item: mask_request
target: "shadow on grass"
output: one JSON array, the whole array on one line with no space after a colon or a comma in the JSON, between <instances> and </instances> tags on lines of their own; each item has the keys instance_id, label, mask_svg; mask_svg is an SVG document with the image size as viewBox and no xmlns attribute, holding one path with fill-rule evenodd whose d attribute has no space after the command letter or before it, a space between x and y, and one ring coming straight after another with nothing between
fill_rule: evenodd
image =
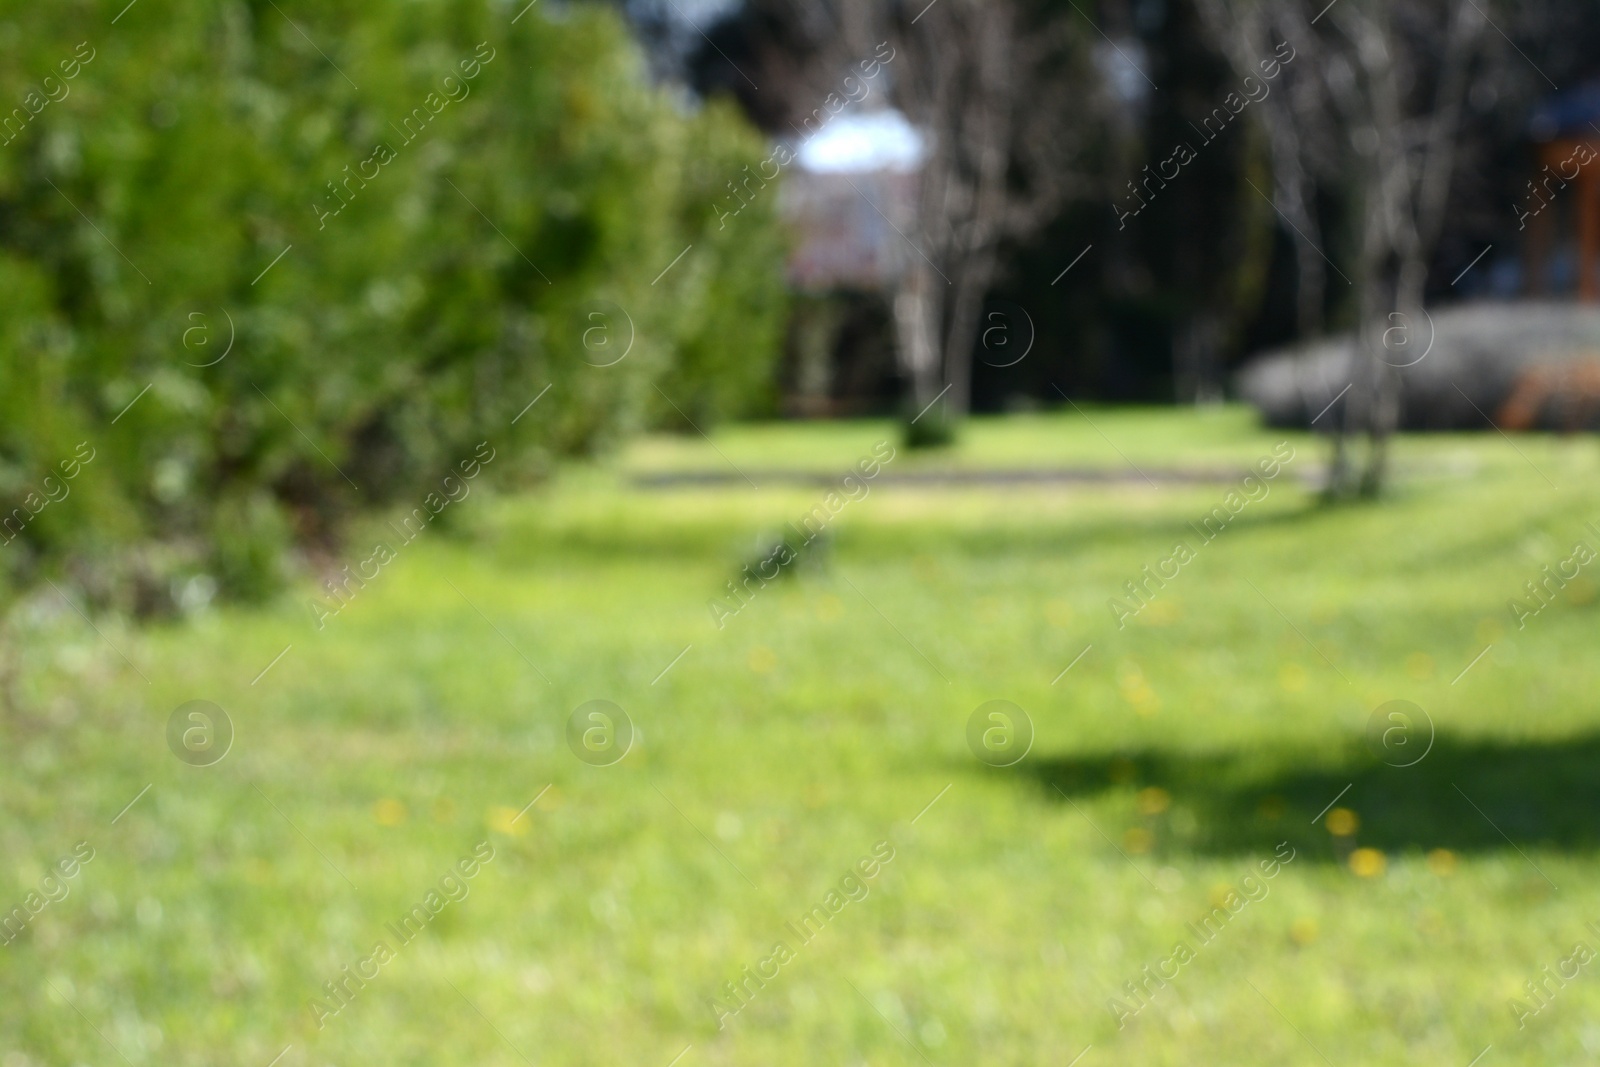
<instances>
[{"instance_id":1,"label":"shadow on grass","mask_svg":"<svg viewBox=\"0 0 1600 1067\"><path fill-rule=\"evenodd\" d=\"M1388 767L1357 746L1298 759L1286 753L1188 757L1153 751L1098 757L1029 759L1017 767L1059 804L1112 791L1159 787L1171 797L1171 806L1161 813L1141 814L1132 803L1123 821L1100 827L1112 836L1142 826L1157 851L1172 848L1207 854L1260 854L1284 839L1328 842L1327 859L1339 854L1319 814L1334 802L1357 813L1360 827L1346 842L1396 852L1445 848L1464 853L1510 849L1510 845L1586 852L1600 846L1600 733L1558 740L1521 742L1477 741L1439 735L1425 758L1411 767Z\"/></svg>"}]
</instances>

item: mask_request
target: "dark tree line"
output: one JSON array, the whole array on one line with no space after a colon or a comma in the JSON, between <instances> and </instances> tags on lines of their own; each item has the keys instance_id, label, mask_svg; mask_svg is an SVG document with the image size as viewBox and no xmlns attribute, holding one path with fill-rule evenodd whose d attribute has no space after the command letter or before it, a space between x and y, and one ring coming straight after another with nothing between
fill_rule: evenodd
<instances>
[{"instance_id":1,"label":"dark tree line","mask_svg":"<svg viewBox=\"0 0 1600 1067\"><path fill-rule=\"evenodd\" d=\"M1380 485L1405 352L1393 350L1423 305L1480 288L1448 284L1487 245L1497 246L1481 273L1520 250L1513 203L1530 173L1528 116L1542 97L1600 74L1600 3L1404 0L1115 0L1094 4L1025 0L984 6L981 19L958 2L834 4L821 0L748 0L710 31L692 66L702 90L733 92L761 125L778 137L862 42L889 37L901 48L892 100L940 144L918 211L919 258L892 299L901 372L913 403L950 384L954 409L994 407L1019 396L1051 401L1059 388L1075 396L1201 401L1220 396L1241 357L1264 346L1341 331L1360 338L1360 373L1337 415L1336 492L1358 494ZM1002 372L974 362L979 314L996 297L1027 307L1040 335L1035 358ZM1205 123L1233 94L1245 104L1222 132ZM1057 273L1089 245L1093 251L1064 278ZM1186 144L1194 155L1174 165L1174 148ZM1130 216L1130 180L1144 202ZM1364 458L1345 444L1367 440Z\"/></svg>"}]
</instances>

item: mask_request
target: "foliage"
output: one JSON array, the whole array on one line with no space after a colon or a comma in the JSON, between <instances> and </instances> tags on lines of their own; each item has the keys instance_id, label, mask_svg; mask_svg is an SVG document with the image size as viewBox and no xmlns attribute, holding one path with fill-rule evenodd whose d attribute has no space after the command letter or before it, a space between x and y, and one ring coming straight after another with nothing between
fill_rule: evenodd
<instances>
[{"instance_id":1,"label":"foliage","mask_svg":"<svg viewBox=\"0 0 1600 1067\"><path fill-rule=\"evenodd\" d=\"M537 476L552 455L602 449L660 416L658 382L708 420L760 407L780 311L780 253L769 202L742 215L738 234L717 235L707 189L760 153L758 138L723 108L692 113L648 83L643 63L613 14L578 6L559 16L464 0L426 0L405 4L142 0L119 15L78 0L43 8L4 0L0 4L0 106L25 108L31 91L59 94L0 148L0 279L8 298L0 335L0 507L12 509L82 440L98 453L61 504L48 506L4 547L3 574L12 581L63 568L95 595L133 608L167 602L174 578L213 574L234 594L271 589L285 540L333 546L354 511L399 501L409 510L484 439L496 449L498 477ZM79 42L92 58L64 79ZM694 250L658 283L655 278L688 245Z\"/></svg>"}]
</instances>

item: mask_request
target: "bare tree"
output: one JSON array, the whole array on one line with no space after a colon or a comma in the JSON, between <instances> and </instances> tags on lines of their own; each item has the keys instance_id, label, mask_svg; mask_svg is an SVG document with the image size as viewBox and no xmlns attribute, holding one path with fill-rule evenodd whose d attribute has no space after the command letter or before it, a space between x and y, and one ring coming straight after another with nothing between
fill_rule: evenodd
<instances>
[{"instance_id":1,"label":"bare tree","mask_svg":"<svg viewBox=\"0 0 1600 1067\"><path fill-rule=\"evenodd\" d=\"M910 225L905 231L905 266L892 299L900 367L910 382L913 410L920 410L944 393L948 412L960 417L970 405L971 358L985 294L995 280L1004 243L1043 226L1078 182L1078 153L1095 99L1080 36L1053 8L1014 0L757 0L751 5L767 46L756 43L764 65L782 77L782 95L804 101L834 89L841 74L884 41L894 50L886 69L890 100L922 134L925 148Z\"/></svg>"},{"instance_id":2,"label":"bare tree","mask_svg":"<svg viewBox=\"0 0 1600 1067\"><path fill-rule=\"evenodd\" d=\"M1319 320L1324 274L1311 255L1332 264L1319 236L1313 198L1319 188L1342 198L1354 220L1352 279L1338 272L1355 290L1356 334L1349 397L1338 416L1329 492L1336 496L1377 493L1386 476L1388 441L1398 422L1402 368L1419 358L1427 343L1423 300L1428 264L1440 233L1456 158L1457 130L1484 18L1474 0L1336 0L1311 17L1303 0L1202 0L1202 8L1234 66L1249 75L1273 36L1289 42L1300 56L1284 95L1264 109L1275 170L1274 202L1299 237L1301 329ZM1364 433L1368 456L1359 474L1352 461L1350 439Z\"/></svg>"},{"instance_id":3,"label":"bare tree","mask_svg":"<svg viewBox=\"0 0 1600 1067\"><path fill-rule=\"evenodd\" d=\"M1255 113L1265 128L1274 172L1273 204L1299 239L1294 242L1297 280L1296 326L1301 337L1313 337L1323 332L1327 279L1320 222L1316 208L1316 173L1328 170L1337 150L1320 117L1321 96L1317 79L1305 73L1306 63L1299 46L1294 45L1301 70L1284 69L1279 88L1264 97ZM1231 65L1243 76L1262 77L1261 63L1274 56L1279 42L1312 40L1313 34L1292 4L1227 0L1200 0L1199 7Z\"/></svg>"},{"instance_id":4,"label":"bare tree","mask_svg":"<svg viewBox=\"0 0 1600 1067\"><path fill-rule=\"evenodd\" d=\"M948 385L949 412L964 415L970 400L971 358L984 295L995 279L1001 245L1044 224L1077 183L1076 150L1082 139L1090 91L1068 22L1048 20L1012 0L941 0L930 7L894 5L891 38L901 52L893 90L896 102L929 141L921 173L915 233L908 236L917 247L896 300L895 314L903 358L913 383L913 401L919 410Z\"/></svg>"}]
</instances>

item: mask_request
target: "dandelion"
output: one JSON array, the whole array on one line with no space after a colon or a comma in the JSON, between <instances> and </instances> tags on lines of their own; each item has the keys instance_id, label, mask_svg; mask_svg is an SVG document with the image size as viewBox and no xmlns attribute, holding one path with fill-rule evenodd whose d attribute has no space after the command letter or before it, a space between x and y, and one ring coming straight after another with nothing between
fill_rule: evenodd
<instances>
[{"instance_id":1,"label":"dandelion","mask_svg":"<svg viewBox=\"0 0 1600 1067\"><path fill-rule=\"evenodd\" d=\"M391 827L401 825L407 819L407 809L403 803L393 798L383 798L374 805L374 817L379 825Z\"/></svg>"},{"instance_id":2,"label":"dandelion","mask_svg":"<svg viewBox=\"0 0 1600 1067\"><path fill-rule=\"evenodd\" d=\"M1348 809L1340 807L1331 810L1325 820L1325 826L1331 834L1340 837L1353 836L1359 827L1360 821L1356 813Z\"/></svg>"},{"instance_id":3,"label":"dandelion","mask_svg":"<svg viewBox=\"0 0 1600 1067\"><path fill-rule=\"evenodd\" d=\"M504 806L493 806L488 811L486 819L491 829L502 834L514 835L523 833L528 825L526 820L517 821L518 809Z\"/></svg>"},{"instance_id":4,"label":"dandelion","mask_svg":"<svg viewBox=\"0 0 1600 1067\"><path fill-rule=\"evenodd\" d=\"M1136 801L1139 811L1143 814L1149 816L1157 815L1167 810L1171 801L1170 794L1165 790L1159 787L1151 786L1140 791L1137 795Z\"/></svg>"},{"instance_id":5,"label":"dandelion","mask_svg":"<svg viewBox=\"0 0 1600 1067\"><path fill-rule=\"evenodd\" d=\"M1386 867L1386 858L1382 852L1376 849L1364 847L1356 849L1350 856L1349 861L1350 868L1358 877L1367 878L1377 877L1383 873Z\"/></svg>"},{"instance_id":6,"label":"dandelion","mask_svg":"<svg viewBox=\"0 0 1600 1067\"><path fill-rule=\"evenodd\" d=\"M1414 652L1406 659L1406 669L1408 674L1416 680L1426 680L1432 677L1435 671L1435 663L1432 657L1423 652Z\"/></svg>"},{"instance_id":7,"label":"dandelion","mask_svg":"<svg viewBox=\"0 0 1600 1067\"><path fill-rule=\"evenodd\" d=\"M1298 663L1289 663L1281 667L1279 673L1279 685L1285 692L1292 693L1303 692L1307 687L1309 679L1306 671L1303 666Z\"/></svg>"}]
</instances>

